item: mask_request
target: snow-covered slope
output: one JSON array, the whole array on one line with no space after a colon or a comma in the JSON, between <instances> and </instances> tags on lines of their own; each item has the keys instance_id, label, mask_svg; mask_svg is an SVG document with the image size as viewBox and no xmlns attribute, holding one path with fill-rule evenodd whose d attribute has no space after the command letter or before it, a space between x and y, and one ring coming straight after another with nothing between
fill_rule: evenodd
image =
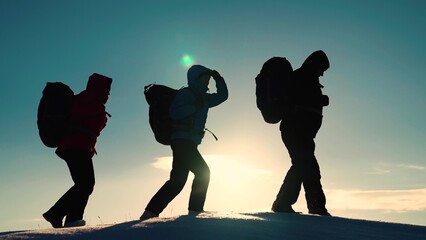
<instances>
[{"instance_id":1,"label":"snow-covered slope","mask_svg":"<svg viewBox=\"0 0 426 240\"><path fill-rule=\"evenodd\" d=\"M110 225L89 226L78 228L38 230L0 233L0 239L35 239L52 240L56 239L91 240L127 240L172 239L199 240L239 239L243 240L252 239L262 239L267 240L284 239L288 240L297 239L313 239L317 240L344 239L362 240L366 239L411 240L426 240L426 226L420 226L378 222L331 217L324 217L307 215L265 213L204 213L197 216L186 215L173 218L156 218L144 222L134 221Z\"/></svg>"}]
</instances>

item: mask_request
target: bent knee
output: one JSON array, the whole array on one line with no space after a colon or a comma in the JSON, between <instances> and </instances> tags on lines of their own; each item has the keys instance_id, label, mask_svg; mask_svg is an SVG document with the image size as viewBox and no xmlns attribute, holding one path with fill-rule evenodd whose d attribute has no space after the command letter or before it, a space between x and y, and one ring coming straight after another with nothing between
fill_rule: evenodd
<instances>
[{"instance_id":1,"label":"bent knee","mask_svg":"<svg viewBox=\"0 0 426 240\"><path fill-rule=\"evenodd\" d=\"M166 184L167 184L173 189L179 192L183 189L186 183L186 179L173 179L169 180Z\"/></svg>"},{"instance_id":2,"label":"bent knee","mask_svg":"<svg viewBox=\"0 0 426 240\"><path fill-rule=\"evenodd\" d=\"M207 177L210 177L211 171L210 173L210 169L207 165L206 168L203 169L202 174Z\"/></svg>"},{"instance_id":3,"label":"bent knee","mask_svg":"<svg viewBox=\"0 0 426 240\"><path fill-rule=\"evenodd\" d=\"M94 191L95 182L89 182L87 183L77 184L77 187L82 194L89 195Z\"/></svg>"},{"instance_id":4,"label":"bent knee","mask_svg":"<svg viewBox=\"0 0 426 240\"><path fill-rule=\"evenodd\" d=\"M209 168L207 167L199 171L195 172L194 171L195 178L200 179L204 179L205 181L209 181L210 179L210 177L211 173Z\"/></svg>"}]
</instances>

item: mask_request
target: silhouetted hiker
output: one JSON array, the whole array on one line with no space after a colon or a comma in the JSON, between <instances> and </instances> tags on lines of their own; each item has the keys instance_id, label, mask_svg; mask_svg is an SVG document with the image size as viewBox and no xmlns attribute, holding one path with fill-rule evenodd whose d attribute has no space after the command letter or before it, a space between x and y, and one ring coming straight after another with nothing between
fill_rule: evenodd
<instances>
[{"instance_id":1,"label":"silhouetted hiker","mask_svg":"<svg viewBox=\"0 0 426 240\"><path fill-rule=\"evenodd\" d=\"M209 69L200 65L194 65L187 71L188 85L189 86L178 91L170 107L170 114L173 121L173 127L171 147L173 154L173 162L169 180L163 185L150 201L139 220L144 220L158 216L166 207L181 191L186 183L189 171L194 172L194 178L191 191L188 210L191 212L202 212L210 179L210 170L197 148L201 142L205 132L205 125L209 108L214 107L225 101L228 97L228 91L227 86L224 80L217 71ZM215 80L217 92L212 94L207 92L210 78L211 76Z\"/></svg>"},{"instance_id":2,"label":"silhouetted hiker","mask_svg":"<svg viewBox=\"0 0 426 240\"><path fill-rule=\"evenodd\" d=\"M108 113L105 110L105 105L108 99L112 82L111 78L94 73L89 77L86 89L74 97L71 109L71 116L72 126L70 132L61 140L55 153L67 163L74 184L43 216L46 220L50 222L54 228L82 226L86 224L83 218L84 211L95 184L95 178L92 159L93 155L96 153L95 146L97 138L102 130L106 125ZM66 217L64 226L62 222L64 217Z\"/></svg>"},{"instance_id":3,"label":"silhouetted hiker","mask_svg":"<svg viewBox=\"0 0 426 240\"><path fill-rule=\"evenodd\" d=\"M319 81L319 77L329 68L329 61L325 53L321 50L313 53L306 59L300 68L294 71L290 96L293 106L292 110L288 112L281 122L280 128L282 139L290 155L292 164L283 182L272 208L273 212L282 212L295 213L291 206L297 201L302 183L304 188L309 213L321 215L330 215L325 207L326 199L322 188L320 170L317 160L314 154L315 146L314 139L322 123L322 113L323 107L329 104L328 96L322 94L322 86Z\"/></svg>"}]
</instances>

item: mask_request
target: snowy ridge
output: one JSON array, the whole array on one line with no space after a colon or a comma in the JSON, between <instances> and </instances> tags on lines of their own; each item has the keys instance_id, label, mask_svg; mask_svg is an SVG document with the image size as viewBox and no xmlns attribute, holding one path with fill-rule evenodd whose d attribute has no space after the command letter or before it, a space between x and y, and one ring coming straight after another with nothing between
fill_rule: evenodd
<instances>
[{"instance_id":1,"label":"snowy ridge","mask_svg":"<svg viewBox=\"0 0 426 240\"><path fill-rule=\"evenodd\" d=\"M309 215L287 214L280 214L267 212L261 213L222 213L208 212L197 216L185 215L172 218L155 218L144 222L133 221L117 224L90 226L75 228L52 229L12 232L0 233L0 239L10 240L21 239L35 239L52 240L56 239L91 240L112 240L121 239L126 240L173 239L198 240L239 239L243 240L250 239L263 239L267 240L284 239L288 240L297 239L313 239L317 240L340 239L351 239L362 240L366 239L409 240L426 240L426 226L421 226L359 220L336 217L324 217Z\"/></svg>"}]
</instances>

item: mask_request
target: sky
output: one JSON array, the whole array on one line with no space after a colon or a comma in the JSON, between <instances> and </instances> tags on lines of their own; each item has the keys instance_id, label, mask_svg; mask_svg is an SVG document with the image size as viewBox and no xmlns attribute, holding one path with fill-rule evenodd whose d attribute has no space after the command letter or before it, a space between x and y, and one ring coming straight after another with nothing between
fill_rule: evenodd
<instances>
[{"instance_id":1,"label":"sky","mask_svg":"<svg viewBox=\"0 0 426 240\"><path fill-rule=\"evenodd\" d=\"M88 78L94 71L114 78L107 110L112 115L98 140L97 154L94 158L96 185L85 212L85 219L93 224L112 223L138 219L150 199L168 178L171 165L171 148L156 142L148 122L148 107L143 94L144 86L154 82L177 88L186 87L186 71L191 64L201 64L220 72L229 86L229 99L221 105L210 110L206 126L215 133L219 141L207 134L199 148L211 170L211 180L205 206L206 210L229 212L236 211L269 210L290 165L290 158L281 140L278 124L265 124L255 103L255 78L264 62L274 56L285 56L296 70L311 52L321 49L328 55L331 67L320 80L331 104L324 109L323 124L316 138L316 155L321 168L322 182L327 198L327 207L332 215L355 218L426 225L426 109L424 105L426 101L426 57L425 2L420 0L330 1L249 1L245 0L209 1L82 1L47 1L0 0L0 203L0 231L45 228L50 226L41 217L73 183L65 163L56 156L53 149L44 146L39 137L36 121L37 109L45 83L59 81L67 84L77 93L85 89ZM184 189L160 215L165 217L186 214L192 173ZM296 211L307 212L303 192L294 207Z\"/></svg>"}]
</instances>

